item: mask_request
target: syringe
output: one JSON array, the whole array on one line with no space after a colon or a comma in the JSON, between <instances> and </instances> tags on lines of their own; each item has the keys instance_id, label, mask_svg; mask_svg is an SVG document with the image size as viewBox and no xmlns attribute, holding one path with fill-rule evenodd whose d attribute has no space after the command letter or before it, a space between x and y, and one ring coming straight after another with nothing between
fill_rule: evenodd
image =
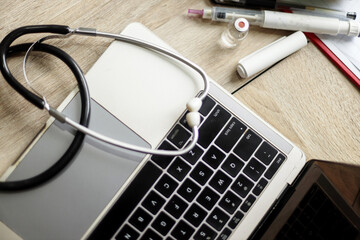
<instances>
[{"instance_id":1,"label":"syringe","mask_svg":"<svg viewBox=\"0 0 360 240\"><path fill-rule=\"evenodd\" d=\"M234 20L238 18L246 18L251 24L258 25L261 23L257 24L254 23L260 19L261 19L262 12L259 10L242 9L228 8L217 7L214 7L210 8L205 8L201 10L192 9L188 9L188 15L191 16L197 16L195 15L201 16L205 19L210 19L214 21L221 21L228 22Z\"/></svg>"},{"instance_id":2,"label":"syringe","mask_svg":"<svg viewBox=\"0 0 360 240\"><path fill-rule=\"evenodd\" d=\"M188 9L188 15L193 15L200 16L205 19L210 19L214 21L223 21L227 22L240 17L248 20L251 25L257 25L266 28L299 31L310 32L314 33L336 35L340 34L358 37L360 32L360 24L353 20L341 20L337 18L326 17L306 15L303 14L289 13L265 10L258 10L240 9L230 8L215 7L211 8L207 8L200 10Z\"/></svg>"}]
</instances>

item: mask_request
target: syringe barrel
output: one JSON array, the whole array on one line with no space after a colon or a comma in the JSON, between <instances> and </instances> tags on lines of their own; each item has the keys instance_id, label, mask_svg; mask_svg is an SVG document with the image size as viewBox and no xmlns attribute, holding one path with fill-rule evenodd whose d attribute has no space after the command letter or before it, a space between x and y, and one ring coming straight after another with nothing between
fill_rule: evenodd
<instances>
[{"instance_id":1,"label":"syringe barrel","mask_svg":"<svg viewBox=\"0 0 360 240\"><path fill-rule=\"evenodd\" d=\"M244 18L248 20L249 22L253 22L258 18L256 17L262 15L262 12L258 10L242 9L229 8L217 7L213 7L211 12L211 19L215 21L221 21L228 22L232 20L234 20L238 18ZM206 14L204 11L204 15Z\"/></svg>"}]
</instances>

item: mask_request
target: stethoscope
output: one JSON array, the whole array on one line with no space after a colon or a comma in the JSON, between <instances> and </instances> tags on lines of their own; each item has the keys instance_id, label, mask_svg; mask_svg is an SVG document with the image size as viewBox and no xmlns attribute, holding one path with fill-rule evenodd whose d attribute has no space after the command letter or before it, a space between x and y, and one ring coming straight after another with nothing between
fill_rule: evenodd
<instances>
[{"instance_id":1,"label":"stethoscope","mask_svg":"<svg viewBox=\"0 0 360 240\"><path fill-rule=\"evenodd\" d=\"M0 44L0 69L6 81L20 94L26 99L40 109L45 109L53 117L62 123L70 125L77 131L72 142L66 151L56 163L42 173L28 179L8 182L0 182L0 190L21 190L40 185L54 176L62 170L73 158L80 149L84 139L85 134L109 144L129 150L146 154L170 156L182 155L188 153L196 144L199 134L200 117L199 110L201 107L203 99L207 96L209 89L209 81L205 72L195 64L178 54L168 50L167 49L139 39L123 35L96 31L96 29L84 28L71 29L67 26L57 25L35 25L22 27L14 30L5 37ZM78 35L97 36L110 38L132 44L158 52L185 64L197 72L202 78L204 82L204 89L200 94L189 101L186 106L188 111L186 118L188 124L192 130L192 137L190 143L184 148L177 150L167 150L151 149L138 146L116 140L103 135L88 128L90 117L90 96L84 75L76 62L67 53L56 47L43 43L44 41L54 38L65 38L72 35ZM64 62L72 71L76 79L78 84L81 102L81 114L79 124L54 108L50 106L45 97L38 92L31 84L26 74L26 64L29 54L33 51L42 51L54 55ZM26 52L23 63L23 68L24 76L30 90L22 85L11 73L7 63L7 58L12 55L19 52ZM51 35L44 37L33 43L26 43L9 47L18 37L33 33L51 33L57 35Z\"/></svg>"}]
</instances>

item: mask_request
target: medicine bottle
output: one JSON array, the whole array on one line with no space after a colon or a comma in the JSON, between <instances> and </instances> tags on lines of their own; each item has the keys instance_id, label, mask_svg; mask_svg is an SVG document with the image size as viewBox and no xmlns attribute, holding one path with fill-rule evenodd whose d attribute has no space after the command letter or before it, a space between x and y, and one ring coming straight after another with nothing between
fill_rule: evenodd
<instances>
[{"instance_id":1,"label":"medicine bottle","mask_svg":"<svg viewBox=\"0 0 360 240\"><path fill-rule=\"evenodd\" d=\"M249 29L249 22L244 18L238 18L229 22L227 27L221 36L221 45L226 48L233 48L237 46L241 40L245 39L248 33Z\"/></svg>"}]
</instances>

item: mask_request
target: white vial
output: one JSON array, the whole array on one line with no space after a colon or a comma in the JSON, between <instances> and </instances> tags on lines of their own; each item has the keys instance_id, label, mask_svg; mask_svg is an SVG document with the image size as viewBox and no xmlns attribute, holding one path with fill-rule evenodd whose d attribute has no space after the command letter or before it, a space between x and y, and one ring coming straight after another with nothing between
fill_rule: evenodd
<instances>
[{"instance_id":1,"label":"white vial","mask_svg":"<svg viewBox=\"0 0 360 240\"><path fill-rule=\"evenodd\" d=\"M238 18L234 20L229 22L228 26L222 34L221 37L221 42L223 47L230 48L236 47L238 43L246 37L248 33L249 29L249 22L244 18Z\"/></svg>"}]
</instances>

